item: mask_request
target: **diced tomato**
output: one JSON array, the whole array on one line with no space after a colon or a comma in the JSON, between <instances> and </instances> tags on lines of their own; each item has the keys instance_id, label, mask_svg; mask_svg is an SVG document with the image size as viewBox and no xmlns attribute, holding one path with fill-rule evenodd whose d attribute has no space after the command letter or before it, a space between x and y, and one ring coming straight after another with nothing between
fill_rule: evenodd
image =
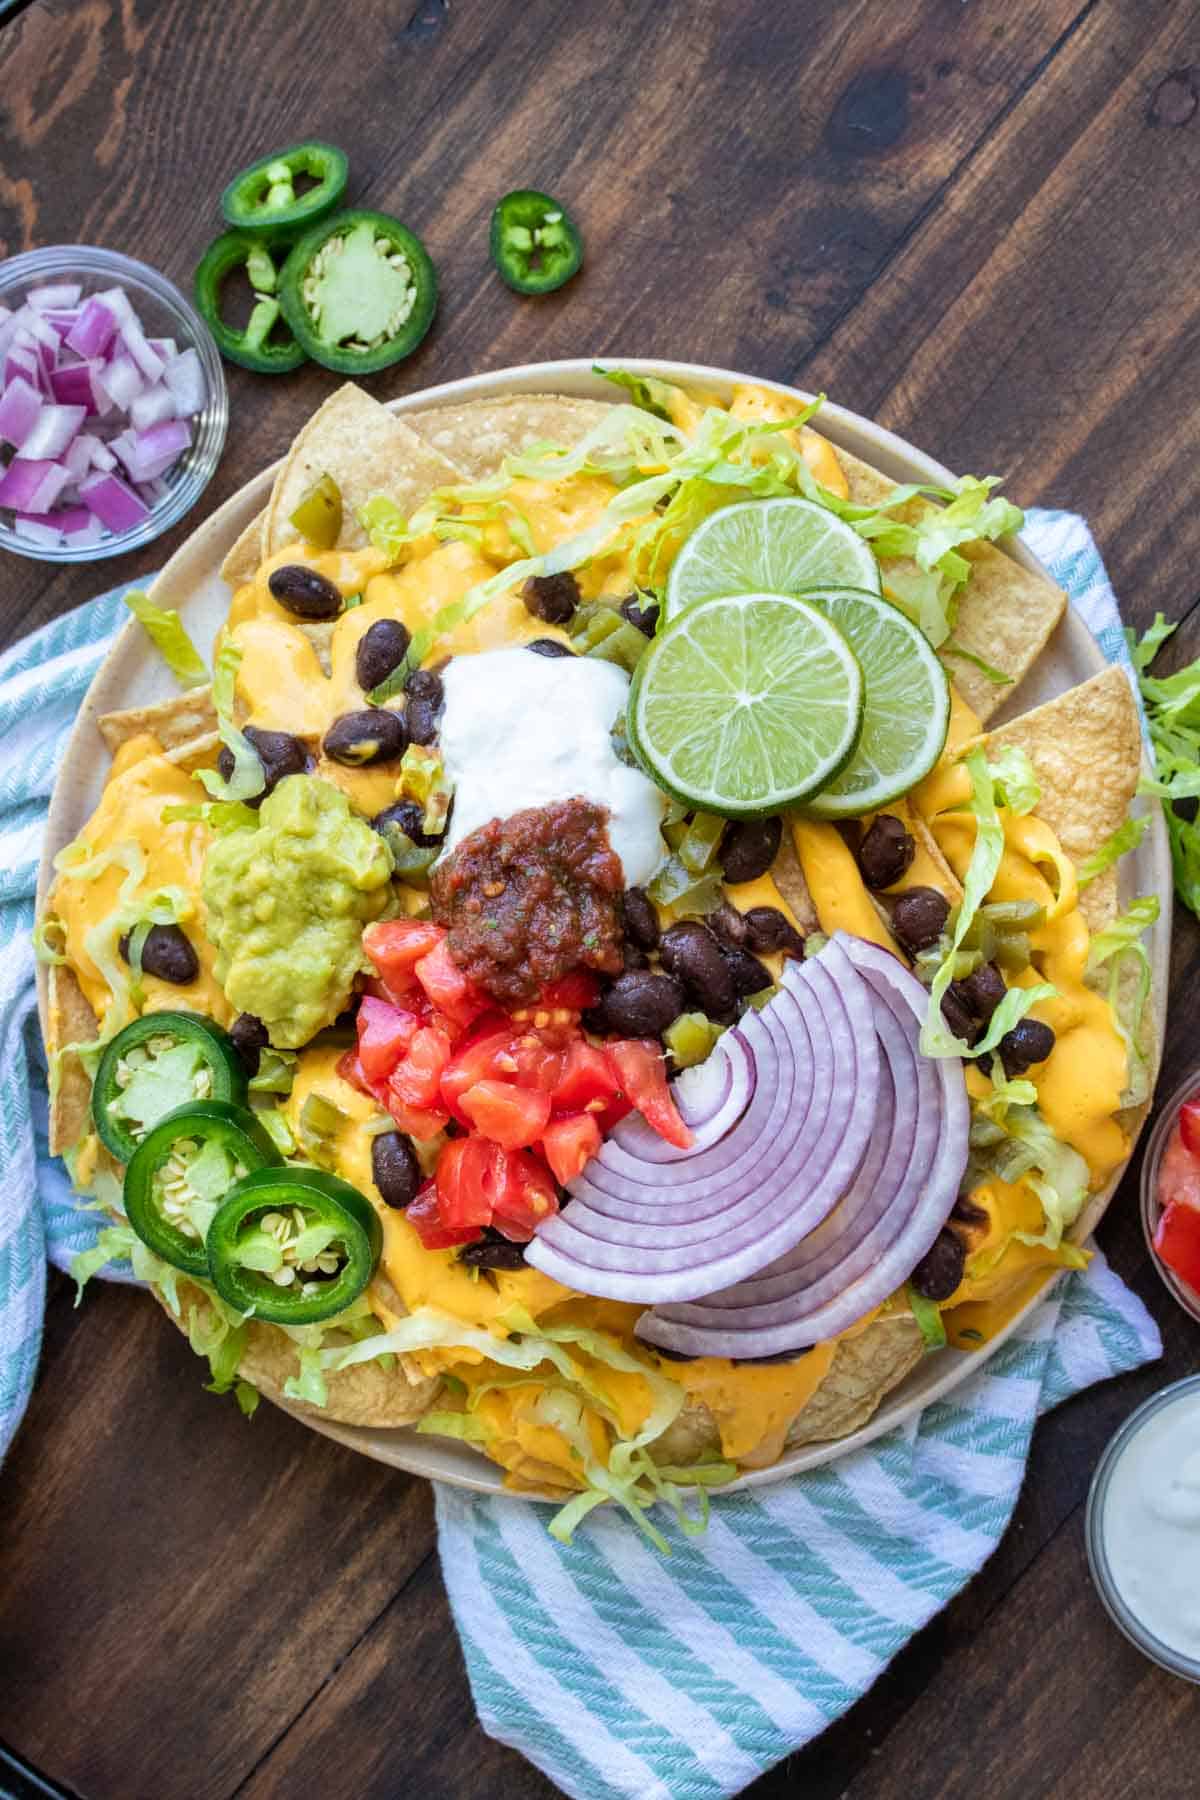
<instances>
[{"instance_id":1,"label":"diced tomato","mask_svg":"<svg viewBox=\"0 0 1200 1800\"><path fill-rule=\"evenodd\" d=\"M442 1102L464 1125L471 1122L461 1108L461 1096L477 1083L486 1080L515 1078L518 1072L516 1058L513 1052L513 1028L507 1022L500 1028L474 1035L458 1045L441 1078L440 1089Z\"/></svg>"},{"instance_id":2,"label":"diced tomato","mask_svg":"<svg viewBox=\"0 0 1200 1800\"><path fill-rule=\"evenodd\" d=\"M611 1040L604 1045L604 1052L617 1076L624 1093L655 1131L668 1142L681 1149L691 1148L692 1135L680 1116L667 1085L664 1055L660 1045L655 1039L641 1040Z\"/></svg>"},{"instance_id":3,"label":"diced tomato","mask_svg":"<svg viewBox=\"0 0 1200 1800\"><path fill-rule=\"evenodd\" d=\"M389 1089L405 1104L421 1108L436 1108L441 1106L440 1087L441 1076L451 1057L452 1047L449 1037L436 1027L421 1027L414 1034L407 1052L394 1068L389 1078Z\"/></svg>"},{"instance_id":4,"label":"diced tomato","mask_svg":"<svg viewBox=\"0 0 1200 1800\"><path fill-rule=\"evenodd\" d=\"M526 1030L513 1040L512 1054L516 1067L515 1079L523 1085L553 1093L561 1080L566 1066L567 1046L548 1042L535 1030Z\"/></svg>"},{"instance_id":5,"label":"diced tomato","mask_svg":"<svg viewBox=\"0 0 1200 1800\"><path fill-rule=\"evenodd\" d=\"M453 1139L443 1147L437 1163L436 1180L439 1219L447 1229L479 1228L491 1222L495 1194L506 1179L503 1154L496 1146L476 1136Z\"/></svg>"},{"instance_id":6,"label":"diced tomato","mask_svg":"<svg viewBox=\"0 0 1200 1800\"><path fill-rule=\"evenodd\" d=\"M1159 1220L1154 1237L1154 1246L1159 1256L1183 1282L1200 1294L1200 1212L1188 1204L1173 1202L1166 1207Z\"/></svg>"},{"instance_id":7,"label":"diced tomato","mask_svg":"<svg viewBox=\"0 0 1200 1800\"><path fill-rule=\"evenodd\" d=\"M1183 1145L1190 1155L1200 1160L1200 1100L1192 1100L1184 1103L1180 1110L1178 1124Z\"/></svg>"},{"instance_id":8,"label":"diced tomato","mask_svg":"<svg viewBox=\"0 0 1200 1800\"><path fill-rule=\"evenodd\" d=\"M473 1242L483 1235L479 1226L449 1227L442 1222L439 1212L438 1192L435 1182L429 1181L424 1184L405 1212L405 1217L417 1231L424 1248L432 1250Z\"/></svg>"},{"instance_id":9,"label":"diced tomato","mask_svg":"<svg viewBox=\"0 0 1200 1800\"><path fill-rule=\"evenodd\" d=\"M367 995L361 1000L357 1016L358 1056L365 1075L372 1080L386 1079L408 1049L421 1023L418 1013L397 1007L386 1001Z\"/></svg>"},{"instance_id":10,"label":"diced tomato","mask_svg":"<svg viewBox=\"0 0 1200 1800\"><path fill-rule=\"evenodd\" d=\"M430 922L411 919L401 919L370 924L363 933L363 947L385 985L388 999L405 994L415 983L415 966L444 940L444 931Z\"/></svg>"},{"instance_id":11,"label":"diced tomato","mask_svg":"<svg viewBox=\"0 0 1200 1800\"><path fill-rule=\"evenodd\" d=\"M382 1105L386 1107L388 1102L388 1093L386 1081L373 1081L365 1074L357 1050L352 1049L345 1052L335 1065L337 1074L364 1093L373 1097Z\"/></svg>"},{"instance_id":12,"label":"diced tomato","mask_svg":"<svg viewBox=\"0 0 1200 1800\"><path fill-rule=\"evenodd\" d=\"M467 1026L490 1007L489 999L478 991L454 961L444 937L415 964L415 973L432 1005L460 1027Z\"/></svg>"},{"instance_id":13,"label":"diced tomato","mask_svg":"<svg viewBox=\"0 0 1200 1800\"><path fill-rule=\"evenodd\" d=\"M538 1225L558 1211L557 1191L551 1173L540 1160L527 1150L506 1152L506 1178L494 1201L493 1224L512 1241L525 1242L531 1238Z\"/></svg>"},{"instance_id":14,"label":"diced tomato","mask_svg":"<svg viewBox=\"0 0 1200 1800\"><path fill-rule=\"evenodd\" d=\"M515 1150L534 1144L542 1135L550 1118L551 1100L548 1092L508 1081L483 1079L464 1091L459 1102L463 1112L483 1136L509 1150Z\"/></svg>"},{"instance_id":15,"label":"diced tomato","mask_svg":"<svg viewBox=\"0 0 1200 1800\"><path fill-rule=\"evenodd\" d=\"M554 1118L546 1127L543 1134L543 1153L557 1181L564 1185L581 1172L585 1165L601 1148L601 1131L594 1115L585 1113Z\"/></svg>"},{"instance_id":16,"label":"diced tomato","mask_svg":"<svg viewBox=\"0 0 1200 1800\"><path fill-rule=\"evenodd\" d=\"M1161 1205L1167 1207L1174 1203L1200 1210L1200 1160L1192 1156L1185 1146L1181 1128L1172 1133L1165 1150L1159 1167L1157 1183L1157 1196Z\"/></svg>"},{"instance_id":17,"label":"diced tomato","mask_svg":"<svg viewBox=\"0 0 1200 1800\"><path fill-rule=\"evenodd\" d=\"M549 984L542 992L539 1004L545 1009L567 1009L580 1012L594 1006L599 998L600 986L598 979L589 971L581 968L572 971Z\"/></svg>"},{"instance_id":18,"label":"diced tomato","mask_svg":"<svg viewBox=\"0 0 1200 1800\"><path fill-rule=\"evenodd\" d=\"M564 1070L553 1092L553 1103L556 1112L571 1113L582 1111L600 1112L620 1094L621 1084L603 1051L579 1035L566 1046Z\"/></svg>"}]
</instances>

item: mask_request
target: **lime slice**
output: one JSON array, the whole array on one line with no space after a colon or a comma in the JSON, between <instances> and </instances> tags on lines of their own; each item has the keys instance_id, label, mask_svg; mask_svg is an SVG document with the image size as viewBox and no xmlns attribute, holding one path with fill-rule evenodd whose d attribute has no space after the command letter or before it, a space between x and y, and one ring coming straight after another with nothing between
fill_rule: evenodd
<instances>
[{"instance_id":1,"label":"lime slice","mask_svg":"<svg viewBox=\"0 0 1200 1800\"><path fill-rule=\"evenodd\" d=\"M787 595L815 585L846 586L880 591L880 572L872 550L848 525L820 505L801 498L783 497L734 503L711 514L686 538L670 570L665 600L665 614L669 620L694 601L734 593L766 592Z\"/></svg>"},{"instance_id":2,"label":"lime slice","mask_svg":"<svg viewBox=\"0 0 1200 1800\"><path fill-rule=\"evenodd\" d=\"M851 755L861 727L864 685L858 664L843 635L817 607L784 595L751 593L696 602L662 630L642 656L633 682L627 716L631 744L653 779L693 807L732 816L755 816L794 803L829 783Z\"/></svg>"},{"instance_id":3,"label":"lime slice","mask_svg":"<svg viewBox=\"0 0 1200 1800\"><path fill-rule=\"evenodd\" d=\"M805 810L817 818L837 819L871 812L908 791L930 771L943 750L948 726L951 696L946 672L923 633L901 611L875 593L846 588L808 589L803 599L820 610L844 635L860 665L865 683L864 725L854 753L839 774L805 804Z\"/></svg>"}]
</instances>

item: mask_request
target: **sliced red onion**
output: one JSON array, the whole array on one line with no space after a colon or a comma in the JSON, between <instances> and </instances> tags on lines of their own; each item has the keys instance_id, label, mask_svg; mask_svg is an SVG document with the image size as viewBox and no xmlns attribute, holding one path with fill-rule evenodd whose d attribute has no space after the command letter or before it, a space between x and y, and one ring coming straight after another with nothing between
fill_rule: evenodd
<instances>
[{"instance_id":1,"label":"sliced red onion","mask_svg":"<svg viewBox=\"0 0 1200 1800\"><path fill-rule=\"evenodd\" d=\"M39 391L22 377L14 377L0 395L0 440L18 448L33 430L44 404Z\"/></svg>"},{"instance_id":2,"label":"sliced red onion","mask_svg":"<svg viewBox=\"0 0 1200 1800\"><path fill-rule=\"evenodd\" d=\"M52 460L27 460L19 458L12 461L0 479L0 505L25 513L47 513L53 508L71 477L67 470Z\"/></svg>"},{"instance_id":3,"label":"sliced red onion","mask_svg":"<svg viewBox=\"0 0 1200 1800\"><path fill-rule=\"evenodd\" d=\"M148 515L151 508L114 473L97 472L79 485L79 495L86 507L98 517L108 529L118 534L132 529Z\"/></svg>"},{"instance_id":4,"label":"sliced red onion","mask_svg":"<svg viewBox=\"0 0 1200 1800\"><path fill-rule=\"evenodd\" d=\"M104 355L115 335L118 322L115 312L101 297L93 296L83 302L77 322L65 339L66 347L89 361Z\"/></svg>"},{"instance_id":5,"label":"sliced red onion","mask_svg":"<svg viewBox=\"0 0 1200 1800\"><path fill-rule=\"evenodd\" d=\"M56 459L61 457L73 440L83 422L85 411L84 406L61 405L44 405L20 448L22 458L36 459L45 458Z\"/></svg>"}]
</instances>

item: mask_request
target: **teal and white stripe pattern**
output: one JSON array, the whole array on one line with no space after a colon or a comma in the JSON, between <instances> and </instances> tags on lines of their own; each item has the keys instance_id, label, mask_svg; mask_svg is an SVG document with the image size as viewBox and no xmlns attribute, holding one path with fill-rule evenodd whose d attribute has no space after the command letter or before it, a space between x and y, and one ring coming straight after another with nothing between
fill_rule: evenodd
<instances>
[{"instance_id":1,"label":"teal and white stripe pattern","mask_svg":"<svg viewBox=\"0 0 1200 1800\"><path fill-rule=\"evenodd\" d=\"M618 1513L593 1512L566 1548L545 1534L547 1507L437 1490L442 1564L483 1726L535 1762L568 1793L584 1800L710 1800L739 1791L766 1768L819 1733L866 1689L909 1636L950 1599L991 1554L1012 1513L1036 1416L1069 1394L1159 1355L1158 1332L1143 1307L1100 1261L1059 1286L977 1376L914 1422L833 1465L753 1492L716 1499L706 1537L689 1541L663 1520L674 1554L662 1559ZM0 1161L0 1456L6 1450L30 1396L40 1341L47 1255L60 1268L95 1240L95 1215L74 1211L64 1173L47 1155L45 1073L33 1006L32 903L47 804L70 725L122 613L119 590L46 627L0 658ZM1115 662L1124 652L1115 600L1087 528L1073 514L1030 513L1026 534Z\"/></svg>"}]
</instances>

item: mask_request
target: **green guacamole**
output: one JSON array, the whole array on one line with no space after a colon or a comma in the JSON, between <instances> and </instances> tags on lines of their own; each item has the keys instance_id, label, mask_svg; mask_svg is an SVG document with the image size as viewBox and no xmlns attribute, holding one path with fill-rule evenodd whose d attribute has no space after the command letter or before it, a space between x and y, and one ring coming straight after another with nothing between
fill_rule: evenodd
<instances>
[{"instance_id":1,"label":"green guacamole","mask_svg":"<svg viewBox=\"0 0 1200 1800\"><path fill-rule=\"evenodd\" d=\"M237 829L215 840L207 855L203 879L208 935L218 951L214 972L233 1008L261 1018L275 1047L296 1048L305 1044L346 1007L355 975L365 968L361 946L363 927L393 910L390 854L381 837L351 812L347 799L335 786L304 774L283 779L262 805L256 827Z\"/></svg>"}]
</instances>

